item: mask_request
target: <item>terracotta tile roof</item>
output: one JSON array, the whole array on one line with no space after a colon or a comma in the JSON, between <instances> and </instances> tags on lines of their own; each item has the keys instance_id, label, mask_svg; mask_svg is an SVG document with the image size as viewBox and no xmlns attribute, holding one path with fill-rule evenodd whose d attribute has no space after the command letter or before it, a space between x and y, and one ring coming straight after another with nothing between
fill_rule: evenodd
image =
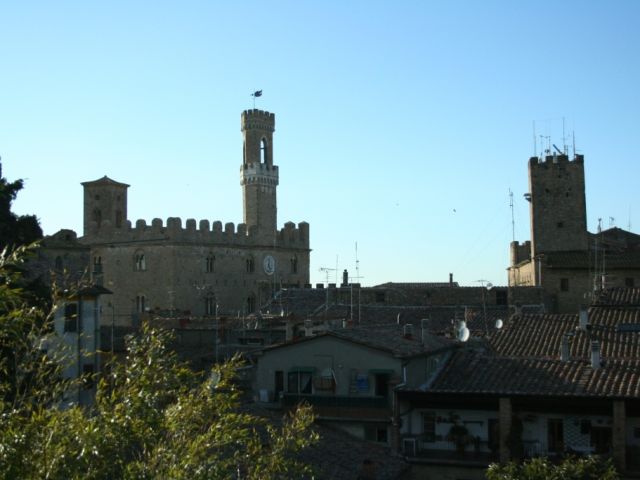
<instances>
[{"instance_id":1,"label":"terracotta tile roof","mask_svg":"<svg viewBox=\"0 0 640 480\"><path fill-rule=\"evenodd\" d=\"M129 187L130 185L118 182L110 178L105 175L97 180L91 181L82 182L81 184L84 186L94 186L99 185L112 186L116 186Z\"/></svg>"},{"instance_id":2,"label":"terracotta tile roof","mask_svg":"<svg viewBox=\"0 0 640 480\"><path fill-rule=\"evenodd\" d=\"M587 330L579 329L578 315L559 314L527 315L512 318L506 322L501 330L493 332L488 341L490 346L496 354L503 356L534 357L544 359L559 359L561 343L565 334L569 333L573 334L569 342L571 358L590 359L591 340L599 340L603 359L633 359L640 358L640 333L625 331L625 327L620 328L621 325L631 326L640 324L640 309L612 308L590 308L589 313L589 326Z\"/></svg>"},{"instance_id":3,"label":"terracotta tile roof","mask_svg":"<svg viewBox=\"0 0 640 480\"><path fill-rule=\"evenodd\" d=\"M629 306L636 307L640 306L640 288L624 288L621 287L617 288L604 289L593 302L593 306Z\"/></svg>"},{"instance_id":4,"label":"terracotta tile roof","mask_svg":"<svg viewBox=\"0 0 640 480\"><path fill-rule=\"evenodd\" d=\"M431 386L429 392L444 393L463 393L513 395L560 396L640 397L640 360L606 361L603 367L594 370L589 363L581 360L565 361L534 358L500 357L485 354L469 349L465 349L456 353L444 370Z\"/></svg>"},{"instance_id":5,"label":"terracotta tile roof","mask_svg":"<svg viewBox=\"0 0 640 480\"><path fill-rule=\"evenodd\" d=\"M406 357L429 353L449 347L453 345L453 341L445 338L433 335L426 335L423 343L419 326L414 326L410 337L404 336L404 329L402 325L392 324L392 325L376 327L360 327L335 330L330 332L332 335L371 347L387 351L396 356Z\"/></svg>"},{"instance_id":6,"label":"terracotta tile roof","mask_svg":"<svg viewBox=\"0 0 640 480\"><path fill-rule=\"evenodd\" d=\"M459 321L464 319L473 336L483 336L485 332L484 310L482 305L456 306L414 306L362 305L358 316L358 308L354 306L354 317L357 321L359 315L361 325L386 325L400 322L400 324L411 324L416 328L421 328L423 318L428 320L427 327L430 332L436 335L450 336ZM497 319L506 320L509 316L509 310L507 306L487 306L486 311L487 320L486 324L489 331L493 330ZM351 315L351 307L347 305L333 305L326 311L327 318L342 318L349 319ZM526 312L539 312L543 306L523 307ZM325 312L323 311L318 317L324 316Z\"/></svg>"},{"instance_id":7,"label":"terracotta tile roof","mask_svg":"<svg viewBox=\"0 0 640 480\"><path fill-rule=\"evenodd\" d=\"M312 314L318 310L325 304L326 298L326 290L322 289L306 289L292 288L290 289L282 289L277 292L276 298L272 299L263 307L263 311L270 311L271 314L283 311L287 314L291 314L301 316L307 316Z\"/></svg>"},{"instance_id":8,"label":"terracotta tile roof","mask_svg":"<svg viewBox=\"0 0 640 480\"><path fill-rule=\"evenodd\" d=\"M403 325L391 324L393 325L359 327L330 330L314 336L306 337L285 343L266 347L264 351L285 347L302 342L312 341L329 336L386 352L397 357L410 357L433 352L450 347L455 343L451 340L433 335L426 336L424 345L422 342L420 329L414 327L411 338L405 337Z\"/></svg>"},{"instance_id":9,"label":"terracotta tile roof","mask_svg":"<svg viewBox=\"0 0 640 480\"><path fill-rule=\"evenodd\" d=\"M486 349L478 349L466 344L454 356L431 386L431 392L518 395L558 396L640 397L640 308L627 305L627 300L636 298L637 292L610 291L602 300L610 303L621 302L622 306L597 305L589 308L587 327L580 327L580 316L564 314L527 314L515 316L504 322L503 328L492 332L485 340ZM594 370L591 365L592 341L599 341L602 367ZM565 336L569 342L569 360L560 360L561 345Z\"/></svg>"}]
</instances>

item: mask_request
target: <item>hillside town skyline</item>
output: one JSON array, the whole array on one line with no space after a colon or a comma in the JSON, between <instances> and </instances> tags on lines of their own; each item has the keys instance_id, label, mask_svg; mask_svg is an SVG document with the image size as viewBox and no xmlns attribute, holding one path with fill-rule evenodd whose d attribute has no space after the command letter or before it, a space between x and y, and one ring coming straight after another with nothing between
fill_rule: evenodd
<instances>
[{"instance_id":1,"label":"hillside town skyline","mask_svg":"<svg viewBox=\"0 0 640 480\"><path fill-rule=\"evenodd\" d=\"M3 9L8 28L2 32L6 69L15 73L0 80L5 96L0 134L5 175L26 180L26 188L15 204L16 212L37 214L47 235L61 228L81 229L81 183L106 176L130 185L130 220L175 217L239 223L242 217L237 166L241 156L238 112L253 107L253 91L264 91L254 106L278 114L276 157L283 170L280 217L310 222L314 241L310 270L312 283L326 282L325 267L355 273L357 241L360 282L369 286L391 281L447 281L450 272L463 285L478 285L481 278L500 286L507 284L508 244L513 239L509 191L513 192L515 240L529 239L526 164L529 157L557 148L585 155L588 231L615 226L635 231L639 223L633 183L638 167L631 159L636 129L638 67L634 59L636 4L623 2L615 8L537 3L515 9L499 2L489 8L467 5L464 9L407 2L403 9L385 5L314 7L289 4L266 12L256 6L191 6L180 10L115 5L95 12L71 7L67 13L14 6ZM563 27L553 35L546 34L547 10ZM124 23L110 22L116 15L128 20Z\"/></svg>"}]
</instances>

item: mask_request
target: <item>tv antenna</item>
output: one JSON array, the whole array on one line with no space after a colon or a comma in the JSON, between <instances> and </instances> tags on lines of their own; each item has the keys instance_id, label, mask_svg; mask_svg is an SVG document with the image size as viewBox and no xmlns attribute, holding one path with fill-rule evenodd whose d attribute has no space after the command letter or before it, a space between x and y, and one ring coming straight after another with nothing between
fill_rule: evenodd
<instances>
[{"instance_id":1,"label":"tv antenna","mask_svg":"<svg viewBox=\"0 0 640 480\"><path fill-rule=\"evenodd\" d=\"M320 267L318 271L325 272L326 278L326 294L325 309L325 313L328 309L329 297L329 276L330 272L335 271L336 271L336 269L325 267Z\"/></svg>"},{"instance_id":2,"label":"tv antenna","mask_svg":"<svg viewBox=\"0 0 640 480\"><path fill-rule=\"evenodd\" d=\"M359 284L361 277L359 273L359 269L358 250L357 242L355 242L355 259L356 277L349 277L350 282L351 312L351 321L353 322L354 318L353 305L353 279ZM360 287L358 290L358 324L360 324L361 316Z\"/></svg>"}]
</instances>

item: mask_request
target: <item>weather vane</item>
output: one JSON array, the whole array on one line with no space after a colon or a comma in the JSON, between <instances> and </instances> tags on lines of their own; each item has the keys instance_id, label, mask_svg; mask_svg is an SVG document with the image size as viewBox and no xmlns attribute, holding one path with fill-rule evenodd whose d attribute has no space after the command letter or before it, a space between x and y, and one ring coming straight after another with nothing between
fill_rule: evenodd
<instances>
[{"instance_id":1,"label":"weather vane","mask_svg":"<svg viewBox=\"0 0 640 480\"><path fill-rule=\"evenodd\" d=\"M253 107L255 110L255 101L256 97L261 97L262 95L262 90L258 90L251 94L251 97L253 97Z\"/></svg>"}]
</instances>

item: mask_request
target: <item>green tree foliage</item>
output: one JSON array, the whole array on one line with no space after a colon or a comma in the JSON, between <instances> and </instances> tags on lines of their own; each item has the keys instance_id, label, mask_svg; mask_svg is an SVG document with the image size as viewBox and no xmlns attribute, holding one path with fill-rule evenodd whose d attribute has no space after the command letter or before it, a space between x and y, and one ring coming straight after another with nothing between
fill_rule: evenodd
<instances>
[{"instance_id":1,"label":"green tree foliage","mask_svg":"<svg viewBox=\"0 0 640 480\"><path fill-rule=\"evenodd\" d=\"M11 211L11 205L18 193L23 187L23 181L20 179L10 182L2 176L1 163L0 166L0 251L7 247L12 248L17 246L30 244L42 238L43 234L37 219L34 215L25 215L19 216Z\"/></svg>"},{"instance_id":2,"label":"green tree foliage","mask_svg":"<svg viewBox=\"0 0 640 480\"><path fill-rule=\"evenodd\" d=\"M487 480L616 480L620 478L610 460L605 461L595 456L586 457L568 457L558 464L553 463L546 458L536 458L520 463L510 463L505 465L491 464L487 471L486 476Z\"/></svg>"},{"instance_id":3,"label":"green tree foliage","mask_svg":"<svg viewBox=\"0 0 640 480\"><path fill-rule=\"evenodd\" d=\"M18 215L11 211L12 203L16 198L18 193L23 187L23 180L19 179L11 182L2 176L2 166L0 162L0 251L11 251L21 246L34 244L44 237L36 215ZM20 281L25 290L32 296L35 302L48 301L51 296L50 290L39 277L26 282L21 276L15 281ZM13 268L19 271L25 272L20 262L6 268Z\"/></svg>"},{"instance_id":4,"label":"green tree foliage","mask_svg":"<svg viewBox=\"0 0 640 480\"><path fill-rule=\"evenodd\" d=\"M0 302L4 313L0 317L0 341L10 343L22 352L15 356L17 377L13 385L2 375L0 414L0 479L233 479L310 478L312 472L296 459L299 452L313 444L318 437L309 429L314 419L310 407L302 406L276 426L242 409L239 390L234 379L239 363L238 358L218 367L207 375L194 373L185 366L168 347L170 340L169 332L145 326L140 334L128 340L126 360L112 365L109 373L98 381L95 405L88 411L77 406L58 408L62 399L76 388L82 388L82 382L63 381L59 364L40 351L41 339L51 334L51 315L25 303L22 290L12 287L12 275L4 276L0 288ZM7 263L18 260L17 254L0 264L0 272L4 271ZM3 362L2 371L6 373L7 365Z\"/></svg>"}]
</instances>

